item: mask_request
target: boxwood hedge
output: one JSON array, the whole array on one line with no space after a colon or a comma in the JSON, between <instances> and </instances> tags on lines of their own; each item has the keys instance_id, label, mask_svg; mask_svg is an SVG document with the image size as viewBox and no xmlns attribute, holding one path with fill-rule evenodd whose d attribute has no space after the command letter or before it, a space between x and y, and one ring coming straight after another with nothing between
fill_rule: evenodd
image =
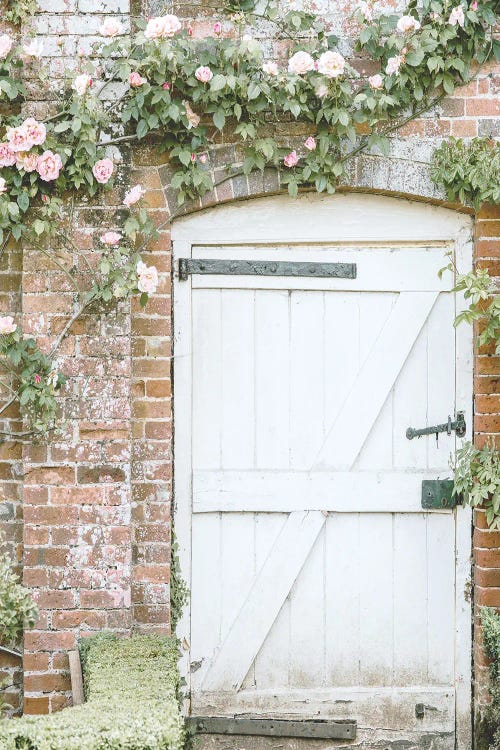
<instances>
[{"instance_id":1,"label":"boxwood hedge","mask_svg":"<svg viewBox=\"0 0 500 750\"><path fill-rule=\"evenodd\" d=\"M481 614L481 618L483 629L483 639L485 651L490 661L490 685L491 703L487 710L478 716L476 722L476 743L478 750L486 749L491 750L500 750L500 614L493 609L483 608Z\"/></svg>"},{"instance_id":2,"label":"boxwood hedge","mask_svg":"<svg viewBox=\"0 0 500 750\"><path fill-rule=\"evenodd\" d=\"M134 636L125 639L103 634L83 640L81 650L87 701L83 705L69 708L47 716L32 716L0 721L0 749L5 750L179 750L183 744L183 721L179 712L178 697L177 646L175 640L158 636Z\"/></svg>"}]
</instances>

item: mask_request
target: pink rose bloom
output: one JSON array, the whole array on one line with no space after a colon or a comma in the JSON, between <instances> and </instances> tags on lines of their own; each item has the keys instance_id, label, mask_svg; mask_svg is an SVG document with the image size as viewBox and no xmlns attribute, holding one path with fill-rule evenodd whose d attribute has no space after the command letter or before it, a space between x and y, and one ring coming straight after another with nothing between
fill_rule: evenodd
<instances>
[{"instance_id":1,"label":"pink rose bloom","mask_svg":"<svg viewBox=\"0 0 500 750\"><path fill-rule=\"evenodd\" d=\"M465 18L463 8L459 5L452 9L448 21L449 24L454 25L458 25L463 28L465 23Z\"/></svg>"},{"instance_id":2,"label":"pink rose bloom","mask_svg":"<svg viewBox=\"0 0 500 750\"><path fill-rule=\"evenodd\" d=\"M309 150L312 151L316 149L316 141L314 137L310 136L305 140L304 146Z\"/></svg>"},{"instance_id":3,"label":"pink rose bloom","mask_svg":"<svg viewBox=\"0 0 500 750\"><path fill-rule=\"evenodd\" d=\"M141 261L137 264L138 284L138 290L149 295L154 294L158 285L158 273L155 266L148 267Z\"/></svg>"},{"instance_id":4,"label":"pink rose bloom","mask_svg":"<svg viewBox=\"0 0 500 750\"><path fill-rule=\"evenodd\" d=\"M198 126L200 122L200 118L191 108L188 102L184 99L183 104L185 108L188 121L188 129Z\"/></svg>"},{"instance_id":5,"label":"pink rose bloom","mask_svg":"<svg viewBox=\"0 0 500 750\"><path fill-rule=\"evenodd\" d=\"M0 36L0 59L5 59L13 48L14 41L8 34L4 34Z\"/></svg>"},{"instance_id":6,"label":"pink rose bloom","mask_svg":"<svg viewBox=\"0 0 500 750\"><path fill-rule=\"evenodd\" d=\"M477 0L474 0L471 5L471 10L476 11L478 8L478 4Z\"/></svg>"},{"instance_id":7,"label":"pink rose bloom","mask_svg":"<svg viewBox=\"0 0 500 750\"><path fill-rule=\"evenodd\" d=\"M170 37L182 29L182 26L178 18L174 15L166 15L164 16L150 19L144 33L145 37L149 39L160 39Z\"/></svg>"},{"instance_id":8,"label":"pink rose bloom","mask_svg":"<svg viewBox=\"0 0 500 750\"><path fill-rule=\"evenodd\" d=\"M37 384L39 384L41 381L42 380L40 375L39 374L35 374L34 377L34 382Z\"/></svg>"},{"instance_id":9,"label":"pink rose bloom","mask_svg":"<svg viewBox=\"0 0 500 750\"><path fill-rule=\"evenodd\" d=\"M208 66L201 66L196 69L195 74L195 78L199 81L203 83L208 83L213 77L213 73Z\"/></svg>"},{"instance_id":10,"label":"pink rose bloom","mask_svg":"<svg viewBox=\"0 0 500 750\"><path fill-rule=\"evenodd\" d=\"M129 85L134 88L139 87L146 83L147 83L147 79L143 77L137 72L136 73L135 71L130 73L129 78Z\"/></svg>"},{"instance_id":11,"label":"pink rose bloom","mask_svg":"<svg viewBox=\"0 0 500 750\"><path fill-rule=\"evenodd\" d=\"M380 89L383 87L383 78L380 74L376 74L374 75L369 77L368 80L370 87L375 90Z\"/></svg>"},{"instance_id":12,"label":"pink rose bloom","mask_svg":"<svg viewBox=\"0 0 500 750\"><path fill-rule=\"evenodd\" d=\"M61 157L50 150L46 150L42 155L38 157L37 164L37 171L43 181L52 181L58 178L62 167L62 162Z\"/></svg>"},{"instance_id":13,"label":"pink rose bloom","mask_svg":"<svg viewBox=\"0 0 500 750\"><path fill-rule=\"evenodd\" d=\"M22 125L18 127L8 127L6 131L6 135L11 151L16 152L20 152L27 151L31 148L32 144L27 131Z\"/></svg>"},{"instance_id":14,"label":"pink rose bloom","mask_svg":"<svg viewBox=\"0 0 500 750\"><path fill-rule=\"evenodd\" d=\"M83 96L93 83L91 76L87 74L81 74L75 78L73 82L71 87L79 96Z\"/></svg>"},{"instance_id":15,"label":"pink rose bloom","mask_svg":"<svg viewBox=\"0 0 500 750\"><path fill-rule=\"evenodd\" d=\"M386 68L386 72L388 75L397 74L403 62L404 58L401 56L395 56L388 59Z\"/></svg>"},{"instance_id":16,"label":"pink rose bloom","mask_svg":"<svg viewBox=\"0 0 500 750\"><path fill-rule=\"evenodd\" d=\"M268 75L274 76L278 75L279 71L279 69L277 63L273 61L267 61L267 62L263 64L262 68L264 72Z\"/></svg>"},{"instance_id":17,"label":"pink rose bloom","mask_svg":"<svg viewBox=\"0 0 500 750\"><path fill-rule=\"evenodd\" d=\"M14 318L11 316L0 317L0 334L5 335L13 333L17 329L17 325L14 322Z\"/></svg>"},{"instance_id":18,"label":"pink rose bloom","mask_svg":"<svg viewBox=\"0 0 500 750\"><path fill-rule=\"evenodd\" d=\"M162 85L162 87L163 89L169 91L171 87L169 82L164 82Z\"/></svg>"},{"instance_id":19,"label":"pink rose bloom","mask_svg":"<svg viewBox=\"0 0 500 750\"><path fill-rule=\"evenodd\" d=\"M0 177L0 195L6 192L7 192L6 181L4 178Z\"/></svg>"},{"instance_id":20,"label":"pink rose bloom","mask_svg":"<svg viewBox=\"0 0 500 750\"><path fill-rule=\"evenodd\" d=\"M129 208L140 200L146 192L139 183L133 187L126 193L124 198L123 203L127 208Z\"/></svg>"},{"instance_id":21,"label":"pink rose bloom","mask_svg":"<svg viewBox=\"0 0 500 750\"><path fill-rule=\"evenodd\" d=\"M117 36L123 33L123 26L117 19L107 18L101 25L99 29L99 33L103 36L112 38Z\"/></svg>"},{"instance_id":22,"label":"pink rose bloom","mask_svg":"<svg viewBox=\"0 0 500 750\"><path fill-rule=\"evenodd\" d=\"M29 174L37 169L38 160L39 156L35 153L16 153L16 165L18 169L22 169Z\"/></svg>"},{"instance_id":23,"label":"pink rose bloom","mask_svg":"<svg viewBox=\"0 0 500 750\"><path fill-rule=\"evenodd\" d=\"M291 74L302 75L314 69L314 61L310 54L304 51L297 51L289 60L288 69Z\"/></svg>"},{"instance_id":24,"label":"pink rose bloom","mask_svg":"<svg viewBox=\"0 0 500 750\"><path fill-rule=\"evenodd\" d=\"M213 32L217 35L219 35L222 31L222 24L219 22L214 23Z\"/></svg>"},{"instance_id":25,"label":"pink rose bloom","mask_svg":"<svg viewBox=\"0 0 500 750\"><path fill-rule=\"evenodd\" d=\"M26 130L27 134L32 146L38 145L42 145L45 141L46 137L46 128L44 124L38 122L33 118L28 118L22 123L22 128Z\"/></svg>"},{"instance_id":26,"label":"pink rose bloom","mask_svg":"<svg viewBox=\"0 0 500 750\"><path fill-rule=\"evenodd\" d=\"M299 160L299 159L295 150L292 150L284 159L284 165L290 168L296 166Z\"/></svg>"},{"instance_id":27,"label":"pink rose bloom","mask_svg":"<svg viewBox=\"0 0 500 750\"><path fill-rule=\"evenodd\" d=\"M0 143L0 167L6 167L13 166L16 162L16 154L12 150L9 143L5 142Z\"/></svg>"},{"instance_id":28,"label":"pink rose bloom","mask_svg":"<svg viewBox=\"0 0 500 750\"><path fill-rule=\"evenodd\" d=\"M122 236L120 233L112 231L108 231L101 236L100 239L103 243L111 246L115 246L119 244L122 238Z\"/></svg>"},{"instance_id":29,"label":"pink rose bloom","mask_svg":"<svg viewBox=\"0 0 500 750\"><path fill-rule=\"evenodd\" d=\"M199 158L200 163L204 164L207 162L208 158L207 154L204 153L200 155Z\"/></svg>"},{"instance_id":30,"label":"pink rose bloom","mask_svg":"<svg viewBox=\"0 0 500 750\"><path fill-rule=\"evenodd\" d=\"M104 159L97 161L92 168L92 172L97 182L101 184L106 184L111 177L114 171L114 164L112 160L108 158L104 158Z\"/></svg>"},{"instance_id":31,"label":"pink rose bloom","mask_svg":"<svg viewBox=\"0 0 500 750\"><path fill-rule=\"evenodd\" d=\"M407 33L411 31L415 31L420 30L421 26L420 22L410 15L404 15L398 20L397 25L397 30L401 33Z\"/></svg>"},{"instance_id":32,"label":"pink rose bloom","mask_svg":"<svg viewBox=\"0 0 500 750\"><path fill-rule=\"evenodd\" d=\"M40 40L32 39L29 44L23 46L23 50L24 54L28 57L33 57L39 59L42 57L44 49L43 44Z\"/></svg>"},{"instance_id":33,"label":"pink rose bloom","mask_svg":"<svg viewBox=\"0 0 500 750\"><path fill-rule=\"evenodd\" d=\"M319 72L329 78L335 78L339 76L344 72L345 62L344 58L340 53L331 51L325 51L320 57L318 61L318 72Z\"/></svg>"}]
</instances>

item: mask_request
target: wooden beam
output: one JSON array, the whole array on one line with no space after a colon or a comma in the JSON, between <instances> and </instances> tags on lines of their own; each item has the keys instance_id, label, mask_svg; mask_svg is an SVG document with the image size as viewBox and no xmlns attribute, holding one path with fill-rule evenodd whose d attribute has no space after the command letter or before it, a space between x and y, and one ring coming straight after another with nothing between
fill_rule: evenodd
<instances>
[{"instance_id":1,"label":"wooden beam","mask_svg":"<svg viewBox=\"0 0 500 750\"><path fill-rule=\"evenodd\" d=\"M79 705L84 703L84 694L82 670L79 652L78 650L72 650L68 652L69 658L70 673L73 704L74 706Z\"/></svg>"}]
</instances>

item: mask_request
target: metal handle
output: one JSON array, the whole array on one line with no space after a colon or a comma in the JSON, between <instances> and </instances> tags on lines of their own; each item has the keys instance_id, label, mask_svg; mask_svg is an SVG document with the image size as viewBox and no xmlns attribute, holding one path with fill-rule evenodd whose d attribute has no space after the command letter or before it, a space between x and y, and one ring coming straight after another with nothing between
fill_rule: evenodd
<instances>
[{"instance_id":1,"label":"metal handle","mask_svg":"<svg viewBox=\"0 0 500 750\"><path fill-rule=\"evenodd\" d=\"M417 429L410 427L406 430L406 437L410 440L415 437L419 437L427 435L432 435L445 432L450 436L453 429L458 437L463 437L466 433L466 425L464 412L462 411L457 412L455 421L451 421L451 416L448 416L448 422L428 427Z\"/></svg>"}]
</instances>

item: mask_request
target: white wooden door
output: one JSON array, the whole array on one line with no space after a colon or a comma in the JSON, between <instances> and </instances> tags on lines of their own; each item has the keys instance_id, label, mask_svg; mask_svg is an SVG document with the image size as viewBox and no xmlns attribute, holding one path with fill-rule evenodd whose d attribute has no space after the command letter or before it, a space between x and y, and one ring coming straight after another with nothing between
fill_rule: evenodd
<instances>
[{"instance_id":1,"label":"white wooden door","mask_svg":"<svg viewBox=\"0 0 500 750\"><path fill-rule=\"evenodd\" d=\"M421 480L448 477L455 434L408 441L405 429L438 423L462 409L471 425L470 342L467 331L452 328L457 306L451 274L437 275L451 250L462 268L469 263L469 219L449 212L393 199L365 196L305 197L296 201L277 197L215 210L179 222L174 231L175 257L356 263L356 279L196 275L175 285L175 433L177 526L184 575L189 577L191 604L182 624L192 713L213 715L240 714L357 719L363 738L433 738L435 749L470 748L470 608L465 596L470 550L470 511L422 511ZM416 717L415 704L425 704L424 718Z\"/></svg>"}]
</instances>

